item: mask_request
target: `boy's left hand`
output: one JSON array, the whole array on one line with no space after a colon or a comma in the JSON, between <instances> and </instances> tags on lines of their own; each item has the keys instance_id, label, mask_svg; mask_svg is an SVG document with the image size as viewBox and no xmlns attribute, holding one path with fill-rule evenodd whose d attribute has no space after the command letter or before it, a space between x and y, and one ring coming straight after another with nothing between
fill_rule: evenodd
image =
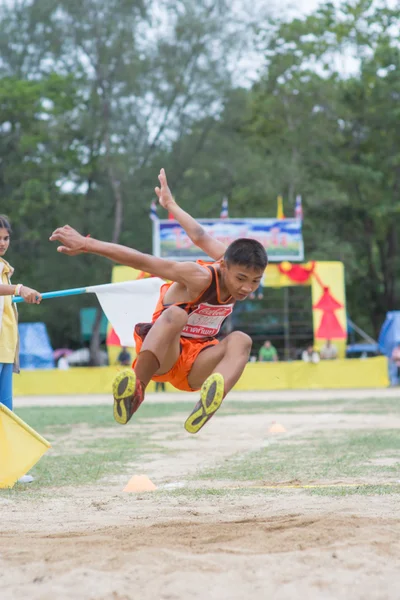
<instances>
[{"instance_id":1,"label":"boy's left hand","mask_svg":"<svg viewBox=\"0 0 400 600\"><path fill-rule=\"evenodd\" d=\"M158 178L160 182L161 188L157 187L156 186L155 191L158 197L160 205L167 210L170 210L172 206L176 204L168 185L166 174L164 169L161 169Z\"/></svg>"}]
</instances>

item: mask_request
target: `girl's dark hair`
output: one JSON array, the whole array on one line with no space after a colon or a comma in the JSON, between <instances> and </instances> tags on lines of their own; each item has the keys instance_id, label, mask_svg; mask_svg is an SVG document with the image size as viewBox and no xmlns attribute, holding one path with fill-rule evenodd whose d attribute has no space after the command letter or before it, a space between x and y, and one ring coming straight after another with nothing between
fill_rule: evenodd
<instances>
[{"instance_id":1,"label":"girl's dark hair","mask_svg":"<svg viewBox=\"0 0 400 600\"><path fill-rule=\"evenodd\" d=\"M268 261L267 252L260 242L254 239L240 238L231 243L226 250L224 257L224 259L228 265L232 264L244 266L250 268L263 270L267 267Z\"/></svg>"},{"instance_id":2,"label":"girl's dark hair","mask_svg":"<svg viewBox=\"0 0 400 600\"><path fill-rule=\"evenodd\" d=\"M4 228L5 229L10 233L12 231L10 223L8 219L9 218L4 215L0 215L0 228Z\"/></svg>"}]
</instances>

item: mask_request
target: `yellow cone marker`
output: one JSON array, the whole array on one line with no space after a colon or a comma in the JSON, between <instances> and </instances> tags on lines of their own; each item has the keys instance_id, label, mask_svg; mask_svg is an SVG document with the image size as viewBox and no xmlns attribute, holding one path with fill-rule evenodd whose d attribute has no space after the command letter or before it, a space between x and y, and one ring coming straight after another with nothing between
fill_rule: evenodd
<instances>
[{"instance_id":1,"label":"yellow cone marker","mask_svg":"<svg viewBox=\"0 0 400 600\"><path fill-rule=\"evenodd\" d=\"M156 490L157 488L147 475L134 475L129 481L123 490L123 492L139 493L140 492L147 492Z\"/></svg>"},{"instance_id":2,"label":"yellow cone marker","mask_svg":"<svg viewBox=\"0 0 400 600\"><path fill-rule=\"evenodd\" d=\"M51 446L48 441L41 436L5 406L0 403L0 488L12 488L18 479L29 471L39 460Z\"/></svg>"}]
</instances>

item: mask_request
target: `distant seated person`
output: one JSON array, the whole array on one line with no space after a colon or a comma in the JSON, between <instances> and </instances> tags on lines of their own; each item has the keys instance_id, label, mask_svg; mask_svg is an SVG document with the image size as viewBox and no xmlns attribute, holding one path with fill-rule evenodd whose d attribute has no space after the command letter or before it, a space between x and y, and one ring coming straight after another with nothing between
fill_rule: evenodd
<instances>
[{"instance_id":1,"label":"distant seated person","mask_svg":"<svg viewBox=\"0 0 400 600\"><path fill-rule=\"evenodd\" d=\"M330 360L337 359L338 355L338 353L337 349L335 345L332 345L331 340L326 340L325 345L321 348L320 355L321 359L324 360Z\"/></svg>"},{"instance_id":2,"label":"distant seated person","mask_svg":"<svg viewBox=\"0 0 400 600\"><path fill-rule=\"evenodd\" d=\"M120 365L125 366L130 366L132 363L132 359L131 354L127 351L126 347L123 347L119 355L118 356L117 361Z\"/></svg>"},{"instance_id":3,"label":"distant seated person","mask_svg":"<svg viewBox=\"0 0 400 600\"><path fill-rule=\"evenodd\" d=\"M67 357L67 355L66 353L61 355L57 363L57 368L61 370L67 370L69 369L69 365Z\"/></svg>"},{"instance_id":4,"label":"distant seated person","mask_svg":"<svg viewBox=\"0 0 400 600\"><path fill-rule=\"evenodd\" d=\"M316 364L320 361L320 357L318 352L314 349L313 345L309 345L306 350L303 351L302 355L302 359L304 362Z\"/></svg>"},{"instance_id":5,"label":"distant seated person","mask_svg":"<svg viewBox=\"0 0 400 600\"><path fill-rule=\"evenodd\" d=\"M397 344L394 348L392 352L391 358L397 369L397 375L398 383L400 380L400 342L397 342Z\"/></svg>"},{"instance_id":6,"label":"distant seated person","mask_svg":"<svg viewBox=\"0 0 400 600\"><path fill-rule=\"evenodd\" d=\"M250 294L250 299L254 299L256 298L259 300L263 299L264 295L263 294L263 287L261 282L255 292Z\"/></svg>"},{"instance_id":7,"label":"distant seated person","mask_svg":"<svg viewBox=\"0 0 400 600\"><path fill-rule=\"evenodd\" d=\"M275 362L279 360L277 351L275 347L273 346L269 340L266 340L261 348L260 348L258 356L258 360L261 362Z\"/></svg>"}]
</instances>

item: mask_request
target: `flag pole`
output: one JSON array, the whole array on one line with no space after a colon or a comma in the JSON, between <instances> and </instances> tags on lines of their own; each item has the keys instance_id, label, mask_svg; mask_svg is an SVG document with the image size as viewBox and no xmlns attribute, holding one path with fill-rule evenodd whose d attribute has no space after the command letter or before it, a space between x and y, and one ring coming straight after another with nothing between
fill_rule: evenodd
<instances>
[{"instance_id":1,"label":"flag pole","mask_svg":"<svg viewBox=\"0 0 400 600\"><path fill-rule=\"evenodd\" d=\"M47 292L41 294L42 299L47 299L59 297L64 297L83 294L88 293L98 293L107 291L110 292L115 290L115 288L121 285L129 283L137 283L144 280L133 280L126 282L120 282L101 284L97 285L78 288L74 288L63 290L59 290ZM24 302L24 299L20 296L15 297L11 300L15 303L19 303ZM157 278L151 278L156 282Z\"/></svg>"},{"instance_id":2,"label":"flag pole","mask_svg":"<svg viewBox=\"0 0 400 600\"><path fill-rule=\"evenodd\" d=\"M42 299L46 299L58 297L62 297L82 294L87 293L87 288L83 287L84 288L74 288L70 289L46 292L41 295ZM21 296L16 296L18 297L13 297L12 301L15 303L20 303L25 301Z\"/></svg>"},{"instance_id":3,"label":"flag pole","mask_svg":"<svg viewBox=\"0 0 400 600\"><path fill-rule=\"evenodd\" d=\"M283 198L280 194L277 198L277 219L285 219L284 211L283 206Z\"/></svg>"}]
</instances>

